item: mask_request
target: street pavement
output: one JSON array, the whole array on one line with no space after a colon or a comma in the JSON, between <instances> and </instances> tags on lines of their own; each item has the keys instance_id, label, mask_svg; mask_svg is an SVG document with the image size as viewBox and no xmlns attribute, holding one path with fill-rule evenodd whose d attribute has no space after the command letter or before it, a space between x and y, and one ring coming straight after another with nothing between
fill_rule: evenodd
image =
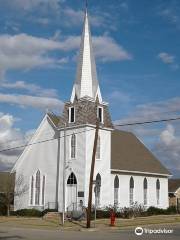
<instances>
[{"instance_id":1,"label":"street pavement","mask_svg":"<svg viewBox=\"0 0 180 240\"><path fill-rule=\"evenodd\" d=\"M177 224L177 226L174 225L172 226L165 227L168 229L172 229L174 233L170 233L166 234L164 233L158 234L149 234L145 233L140 236L138 236L134 233L134 229L126 230L103 231L87 231L85 228L84 231L72 231L52 230L26 229L22 228L2 227L0 225L0 240L55 240L108 240L134 240L138 239L147 240L151 239L166 240L179 240L180 238L180 228ZM152 227L148 227L146 228L154 229L158 229L157 225Z\"/></svg>"}]
</instances>

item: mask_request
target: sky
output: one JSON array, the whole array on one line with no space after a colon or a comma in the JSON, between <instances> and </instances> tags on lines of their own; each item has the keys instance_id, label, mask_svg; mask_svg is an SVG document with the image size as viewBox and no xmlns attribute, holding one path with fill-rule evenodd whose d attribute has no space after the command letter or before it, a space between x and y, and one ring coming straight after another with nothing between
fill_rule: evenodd
<instances>
[{"instance_id":1,"label":"sky","mask_svg":"<svg viewBox=\"0 0 180 240\"><path fill-rule=\"evenodd\" d=\"M179 43L180 35L180 2L176 0L110 0L89 0L89 11L93 45L97 66L98 77L103 100L108 102L112 118L115 124L151 120L155 120L180 116L180 47ZM80 0L0 0L0 149L10 148L26 143L40 123L47 110L52 111L57 114L61 114L64 102L70 99L73 83L75 79L77 60L83 21L85 1ZM170 121L165 123L126 127L120 129L134 132L137 136L171 172L174 177L180 177L180 121ZM20 153L19 149L0 153L0 170L10 170Z\"/></svg>"}]
</instances>

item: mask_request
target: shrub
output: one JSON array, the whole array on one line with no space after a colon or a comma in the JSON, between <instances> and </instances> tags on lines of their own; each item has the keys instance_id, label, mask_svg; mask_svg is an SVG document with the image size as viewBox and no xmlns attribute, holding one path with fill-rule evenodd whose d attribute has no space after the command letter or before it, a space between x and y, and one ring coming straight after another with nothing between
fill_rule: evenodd
<instances>
[{"instance_id":1,"label":"shrub","mask_svg":"<svg viewBox=\"0 0 180 240\"><path fill-rule=\"evenodd\" d=\"M7 214L7 207L3 204L0 203L0 216L3 216Z\"/></svg>"},{"instance_id":2,"label":"shrub","mask_svg":"<svg viewBox=\"0 0 180 240\"><path fill-rule=\"evenodd\" d=\"M46 209L42 211L42 216L46 215L48 212L57 212L57 209Z\"/></svg>"},{"instance_id":3,"label":"shrub","mask_svg":"<svg viewBox=\"0 0 180 240\"><path fill-rule=\"evenodd\" d=\"M16 216L31 217L42 217L42 212L36 209L20 209L22 210L18 210L10 213L13 215Z\"/></svg>"},{"instance_id":4,"label":"shrub","mask_svg":"<svg viewBox=\"0 0 180 240\"><path fill-rule=\"evenodd\" d=\"M132 205L134 206L121 208L115 207L110 205L105 207L101 209L97 209L96 214L96 218L99 219L106 218L110 218L110 211L113 210L115 211L117 219L118 218L123 218L128 219L134 217L141 217L155 215L176 214L177 212L176 207L170 207L166 209L159 208L153 207L152 206L147 209L142 205L137 203L135 203ZM93 207L93 211L91 215L91 218L94 219L94 213L95 215L94 208Z\"/></svg>"},{"instance_id":5,"label":"shrub","mask_svg":"<svg viewBox=\"0 0 180 240\"><path fill-rule=\"evenodd\" d=\"M167 208L166 212L167 210L167 214L177 214L178 212L176 207L174 206L169 206L171 207Z\"/></svg>"},{"instance_id":6,"label":"shrub","mask_svg":"<svg viewBox=\"0 0 180 240\"><path fill-rule=\"evenodd\" d=\"M152 206L147 209L147 214L148 216L153 215L158 215L165 214L165 210L160 208L157 208Z\"/></svg>"},{"instance_id":7,"label":"shrub","mask_svg":"<svg viewBox=\"0 0 180 240\"><path fill-rule=\"evenodd\" d=\"M168 209L164 209L153 207L149 207L147 210L147 215L159 215L166 214L164 215L172 214L176 214L177 212L177 210L175 206L171 206L171 207L166 208Z\"/></svg>"}]
</instances>

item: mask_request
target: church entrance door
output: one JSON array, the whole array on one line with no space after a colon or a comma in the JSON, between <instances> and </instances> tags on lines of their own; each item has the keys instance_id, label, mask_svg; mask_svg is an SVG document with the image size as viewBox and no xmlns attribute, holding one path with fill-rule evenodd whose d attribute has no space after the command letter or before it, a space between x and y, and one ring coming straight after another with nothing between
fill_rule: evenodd
<instances>
[{"instance_id":1,"label":"church entrance door","mask_svg":"<svg viewBox=\"0 0 180 240\"><path fill-rule=\"evenodd\" d=\"M66 200L67 198L67 211L72 211L77 209L77 180L75 175L73 174L75 173L71 173L67 181L67 195L65 196L67 196Z\"/></svg>"}]
</instances>

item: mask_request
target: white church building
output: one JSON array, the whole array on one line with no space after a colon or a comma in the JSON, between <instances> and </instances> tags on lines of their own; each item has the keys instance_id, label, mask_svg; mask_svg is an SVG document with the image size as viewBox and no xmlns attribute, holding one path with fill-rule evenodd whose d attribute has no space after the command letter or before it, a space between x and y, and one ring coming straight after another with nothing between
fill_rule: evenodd
<instances>
[{"instance_id":1,"label":"white church building","mask_svg":"<svg viewBox=\"0 0 180 240\"><path fill-rule=\"evenodd\" d=\"M31 140L15 164L12 171L16 173L16 179L22 174L29 187L27 192L15 198L14 204L15 210L26 208L36 208L42 210L48 208L56 209L61 212L63 207L63 179L65 179L65 209L78 206L80 203L87 207L88 201L90 172L97 117L100 123L94 174L94 180L100 181L100 190L97 197L97 203L99 208L110 205L115 205L119 207L130 207L136 202L147 207L152 206L163 208L168 208L168 178L170 174L168 171L133 133L123 131L115 129L112 122L107 103L103 101L97 77L95 60L93 52L88 13L86 10L78 63L76 79L74 84L70 101L65 103L62 116L58 116L52 113L47 113L43 119ZM93 192L93 204L95 200L94 191ZM64 147L64 139L66 139L66 143Z\"/></svg>"}]
</instances>

